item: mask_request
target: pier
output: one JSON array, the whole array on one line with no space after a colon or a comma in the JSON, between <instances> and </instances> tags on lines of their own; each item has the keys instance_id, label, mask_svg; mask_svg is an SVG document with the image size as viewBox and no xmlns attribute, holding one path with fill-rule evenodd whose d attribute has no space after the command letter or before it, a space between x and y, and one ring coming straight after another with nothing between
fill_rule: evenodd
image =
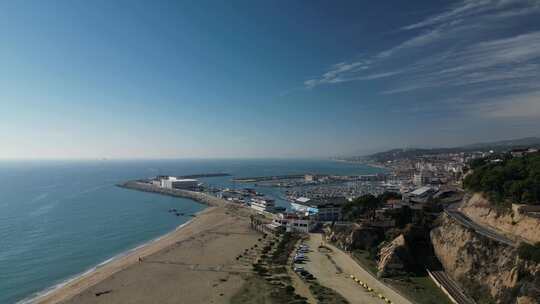
<instances>
[{"instance_id":1,"label":"pier","mask_svg":"<svg viewBox=\"0 0 540 304\"><path fill-rule=\"evenodd\" d=\"M166 195L190 199L198 202L204 204L211 206L223 206L227 203L224 200L208 194L206 193L187 190L162 188L146 182L138 181L129 181L117 185L118 187L136 190L146 192L156 193Z\"/></svg>"},{"instance_id":2,"label":"pier","mask_svg":"<svg viewBox=\"0 0 540 304\"><path fill-rule=\"evenodd\" d=\"M230 174L226 173L209 173L205 174L200 174L188 175L180 176L177 178L188 179L207 178L212 177L219 177L230 176Z\"/></svg>"},{"instance_id":3,"label":"pier","mask_svg":"<svg viewBox=\"0 0 540 304\"><path fill-rule=\"evenodd\" d=\"M238 178L232 179L233 182L248 183L266 181L278 180L295 179L303 179L305 176L305 174L297 174L293 175L288 175L268 176L250 177Z\"/></svg>"}]
</instances>

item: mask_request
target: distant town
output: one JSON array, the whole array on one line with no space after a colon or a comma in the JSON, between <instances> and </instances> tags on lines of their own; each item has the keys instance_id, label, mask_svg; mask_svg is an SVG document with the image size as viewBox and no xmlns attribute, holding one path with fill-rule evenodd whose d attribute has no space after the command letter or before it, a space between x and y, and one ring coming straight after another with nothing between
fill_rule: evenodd
<instances>
[{"instance_id":1,"label":"distant town","mask_svg":"<svg viewBox=\"0 0 540 304\"><path fill-rule=\"evenodd\" d=\"M500 208L494 204L505 201L491 187L487 181L475 187L481 172L506 165L515 167L535 160L539 154L537 146L527 147L499 146L495 149L487 147L435 150L393 150L358 159L342 159L338 161L361 162L381 169L381 173L362 175L335 175L312 173L274 176L230 177L234 187L220 187L202 182L199 178L222 176L229 176L225 173L178 176L163 175L125 183L123 187L190 198L212 205L222 201L232 206L241 206L251 210L251 228L261 233L279 236L282 243L289 248L291 268L305 284L313 287L313 280L327 280L318 264L309 261L325 250L330 250L330 245L317 245L315 239L322 236L321 242L326 242L350 254L356 263L378 278L381 290L388 285L403 294L404 298L387 291L387 295L392 295L394 302L380 292L378 297L387 303L407 303L406 297L420 303L448 303L469 304L487 296L498 302L509 294L508 289L497 287L491 290L471 288L474 284L457 274L454 265L456 259L448 259L446 243L456 241L447 234L451 229L458 229L459 233L473 232L473 238L484 238L505 250L510 250L518 256L534 258L538 248L533 246L538 237L531 233L514 234L512 229L540 219L540 207L529 193L523 194L525 204L509 206L499 203L516 212L509 232L476 214L478 208ZM276 198L255 189L277 188L289 204L285 206L276 204ZM517 187L524 183L517 180L512 191L530 191L530 186ZM293 257L293 240L302 242ZM369 291L371 287L354 277L356 282ZM516 281L517 286L530 284L528 280ZM264 267L257 263L254 269L264 272ZM318 246L318 253L309 250L310 246ZM462 258L478 258L478 253L474 254ZM538 291L524 291L526 297ZM289 234L297 235L291 240ZM336 287L339 294L341 287Z\"/></svg>"},{"instance_id":2,"label":"distant town","mask_svg":"<svg viewBox=\"0 0 540 304\"><path fill-rule=\"evenodd\" d=\"M272 219L268 226L269 230L282 228L287 231L310 232L324 224L344 221L343 206L364 195L380 196L386 193L396 193L400 199L394 198L386 201L377 211L377 217L369 219L369 225L377 227L392 228L396 226L396 221L392 218L393 211L404 207L420 211L428 209L441 213L444 207L462 200L464 195L462 187L463 177L469 169L468 165L472 160L489 158L492 163L501 162L500 153L493 150L485 151L447 152L416 154L404 156L398 153L391 159L387 156L383 162L370 159L367 163L385 170L384 173L361 175L330 175L309 173L292 175L248 177L232 179L241 186L230 188L222 188L206 185L196 178L223 176L230 175L225 173L215 173L185 176L157 176L153 178L137 181L166 190L186 190L204 192L233 203L247 206ZM266 196L254 190L250 185L261 187L271 187L282 188L291 207L276 206L274 198ZM517 148L507 151L511 156L516 157L537 153L538 148ZM361 160L346 160L357 162ZM434 207L433 202L438 202Z\"/></svg>"}]
</instances>

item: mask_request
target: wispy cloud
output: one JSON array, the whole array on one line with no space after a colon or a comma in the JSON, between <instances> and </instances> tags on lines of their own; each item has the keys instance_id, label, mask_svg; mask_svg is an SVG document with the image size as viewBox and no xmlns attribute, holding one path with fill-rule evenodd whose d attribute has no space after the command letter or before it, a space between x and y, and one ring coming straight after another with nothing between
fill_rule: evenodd
<instances>
[{"instance_id":1,"label":"wispy cloud","mask_svg":"<svg viewBox=\"0 0 540 304\"><path fill-rule=\"evenodd\" d=\"M540 0L464 0L420 21L402 27L398 30L409 38L385 50L366 56L360 60L340 63L332 66L320 76L309 79L304 82L305 88L310 88L350 81L368 81L389 78L385 83L387 87L381 94L396 94L438 88L453 90L456 95L480 97L484 94L497 94L505 97L508 102L521 103L520 109L529 109L535 101L540 104L538 92L540 88L540 27L518 27L523 18L540 18ZM512 112L498 103L498 110L491 113L521 113L525 110ZM539 115L537 111L527 111L528 115ZM460 86L459 90L451 89Z\"/></svg>"},{"instance_id":2,"label":"wispy cloud","mask_svg":"<svg viewBox=\"0 0 540 304\"><path fill-rule=\"evenodd\" d=\"M312 88L321 84L330 83L336 83L341 82L349 75L354 74L365 69L369 68L371 62L368 60L362 60L364 61L349 62L351 63L343 62L332 65L328 71L323 74L320 78L307 80L304 83L307 87Z\"/></svg>"},{"instance_id":3,"label":"wispy cloud","mask_svg":"<svg viewBox=\"0 0 540 304\"><path fill-rule=\"evenodd\" d=\"M498 39L485 42L480 42L443 56L438 54L431 57L431 64L423 64L411 65L409 71L412 76L407 80L402 81L400 85L384 92L386 94L400 93L422 89L437 87L460 86L468 86L482 83L507 86L515 86L517 81L523 84L540 81L540 64L536 62L540 57L540 31L537 31L508 38ZM500 85L501 81L507 81Z\"/></svg>"},{"instance_id":4,"label":"wispy cloud","mask_svg":"<svg viewBox=\"0 0 540 304\"><path fill-rule=\"evenodd\" d=\"M430 17L417 23L405 26L401 29L410 30L433 26L450 25L463 22L465 19L469 19L474 17L479 18L489 17L494 18L502 18L519 16L533 13L540 8L540 1L532 0L465 0L453 6L441 13Z\"/></svg>"}]
</instances>

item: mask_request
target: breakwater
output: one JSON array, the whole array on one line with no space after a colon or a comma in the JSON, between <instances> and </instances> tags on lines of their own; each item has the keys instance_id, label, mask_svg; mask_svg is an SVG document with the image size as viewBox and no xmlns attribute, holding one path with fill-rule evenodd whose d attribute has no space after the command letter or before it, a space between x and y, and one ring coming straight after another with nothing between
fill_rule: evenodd
<instances>
[{"instance_id":1,"label":"breakwater","mask_svg":"<svg viewBox=\"0 0 540 304\"><path fill-rule=\"evenodd\" d=\"M303 174L297 174L293 175L287 175L267 176L252 177L238 178L232 180L235 182L241 182L246 183L255 182L268 181L275 180L296 179L304 178L306 176Z\"/></svg>"},{"instance_id":2,"label":"breakwater","mask_svg":"<svg viewBox=\"0 0 540 304\"><path fill-rule=\"evenodd\" d=\"M179 178L192 179L202 178L217 177L230 176L230 174L226 173L208 173L206 174L197 174L189 175L179 176Z\"/></svg>"},{"instance_id":3,"label":"breakwater","mask_svg":"<svg viewBox=\"0 0 540 304\"><path fill-rule=\"evenodd\" d=\"M206 193L186 190L176 189L167 189L163 188L147 183L139 181L128 181L117 185L118 187L130 189L147 192L155 193L177 197L186 198L191 199L200 203L205 204L211 206L224 206L226 203L226 201Z\"/></svg>"}]
</instances>

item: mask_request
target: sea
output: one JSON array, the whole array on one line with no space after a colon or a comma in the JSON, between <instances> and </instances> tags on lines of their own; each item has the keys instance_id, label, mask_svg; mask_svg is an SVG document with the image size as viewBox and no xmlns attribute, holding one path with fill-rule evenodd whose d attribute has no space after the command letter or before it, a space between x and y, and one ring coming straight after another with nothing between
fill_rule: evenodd
<instances>
[{"instance_id":1,"label":"sea","mask_svg":"<svg viewBox=\"0 0 540 304\"><path fill-rule=\"evenodd\" d=\"M152 177L158 175L182 175L212 173L227 173L232 176L205 178L199 180L209 185L223 187L246 187L230 181L235 177L314 173L351 175L378 173L381 169L361 165L328 160L304 159L239 159L215 160L183 159L179 160L159 160L33 161L0 161L0 303L28 303L38 296L60 287L70 280L104 265L136 248L154 240L192 219L191 215L203 210L205 206L191 200L120 188L115 185L126 180ZM276 188L250 186L276 199L276 205L289 207L282 190ZM173 207L186 216L177 216L167 211Z\"/></svg>"}]
</instances>

